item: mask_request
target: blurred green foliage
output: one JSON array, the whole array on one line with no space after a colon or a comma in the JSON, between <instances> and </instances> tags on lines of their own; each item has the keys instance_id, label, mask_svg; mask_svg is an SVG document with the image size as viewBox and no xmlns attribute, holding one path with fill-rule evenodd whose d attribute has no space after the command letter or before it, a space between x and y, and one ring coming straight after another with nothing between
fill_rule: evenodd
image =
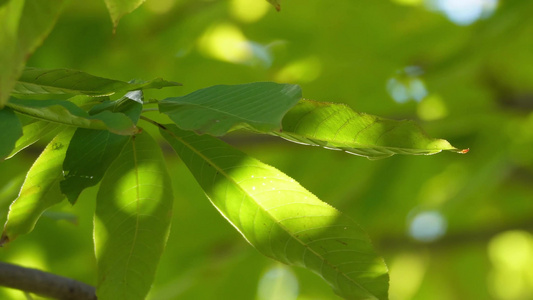
<instances>
[{"instance_id":1,"label":"blurred green foliage","mask_svg":"<svg viewBox=\"0 0 533 300\"><path fill-rule=\"evenodd\" d=\"M245 152L287 173L308 189L356 220L368 233L379 251L385 258L391 273L390 299L533 299L533 123L533 28L533 2L526 0L501 1L493 13L468 25L455 24L434 6L439 1L405 0L356 1L352 0L322 1L285 0L279 13L265 1L239 0L150 0L122 19L115 32L103 1L71 1L48 38L29 60L28 67L77 69L99 76L123 80L163 78L185 84L181 87L146 92L146 99L179 96L214 84L237 84L258 81L274 81L300 84L306 99L348 103L354 110L397 119L415 119L433 136L444 138L455 146L472 149L468 155L445 153L434 156L398 156L373 162L342 153L287 143L276 138L232 134L225 139ZM214 209L179 159L167 150L176 198L171 233L149 299L276 299L259 293L269 270L280 266L255 251ZM0 260L38 268L94 284L96 276L92 239L92 219L96 187L84 191L75 207L63 202L39 221L34 231L0 250ZM10 202L15 198L25 173L44 145L40 144L23 151L20 155L0 163L0 219L3 223ZM292 269L281 275L296 277L298 299L338 299L323 280L305 270ZM23 293L0 288L0 299L24 299ZM419 226L436 230L416 231Z\"/></svg>"}]
</instances>

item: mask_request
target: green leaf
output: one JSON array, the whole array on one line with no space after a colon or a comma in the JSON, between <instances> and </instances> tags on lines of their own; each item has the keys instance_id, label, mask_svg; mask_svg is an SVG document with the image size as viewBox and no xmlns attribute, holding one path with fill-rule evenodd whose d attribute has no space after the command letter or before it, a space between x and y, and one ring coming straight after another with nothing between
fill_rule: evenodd
<instances>
[{"instance_id":1,"label":"green leaf","mask_svg":"<svg viewBox=\"0 0 533 300\"><path fill-rule=\"evenodd\" d=\"M0 97L0 110L7 102L11 91L22 71L26 61L47 36L53 27L65 2L64 0L32 0L30 1L9 1L0 6Z\"/></svg>"},{"instance_id":2,"label":"green leaf","mask_svg":"<svg viewBox=\"0 0 533 300\"><path fill-rule=\"evenodd\" d=\"M138 81L130 83L94 76L80 71L65 69L48 69L26 68L17 82L13 90L12 94L29 95L77 95L100 96L108 96L120 92L144 89L160 88L180 85L179 83L167 81L159 78L149 81Z\"/></svg>"},{"instance_id":3,"label":"green leaf","mask_svg":"<svg viewBox=\"0 0 533 300\"><path fill-rule=\"evenodd\" d=\"M68 101L54 100L32 100L11 98L8 106L18 112L39 119L61 124L93 129L105 130L109 130L114 133L122 135L131 135L137 133L137 128L128 117L121 113L113 113L109 111L103 111L97 114L91 116L86 112L74 104Z\"/></svg>"},{"instance_id":4,"label":"green leaf","mask_svg":"<svg viewBox=\"0 0 533 300\"><path fill-rule=\"evenodd\" d=\"M322 276L339 295L348 299L387 299L388 285L387 269L382 259L376 255L368 237L356 223L329 205L323 202L292 179L276 169L248 156L217 139L208 135L199 136L191 132L183 131L172 125L165 125L167 129L160 129L161 134L168 141L191 171L213 204L234 227L255 247L263 254L286 264L305 267Z\"/></svg>"},{"instance_id":5,"label":"green leaf","mask_svg":"<svg viewBox=\"0 0 533 300\"><path fill-rule=\"evenodd\" d=\"M17 236L31 232L42 213L49 207L62 201L64 198L59 188L59 182L63 179L62 164L70 140L74 131L73 129L67 129L62 132L51 141L37 159L29 171L27 175L18 197L11 205L0 243L1 244L14 240Z\"/></svg>"},{"instance_id":6,"label":"green leaf","mask_svg":"<svg viewBox=\"0 0 533 300\"><path fill-rule=\"evenodd\" d=\"M169 231L173 198L170 179L161 151L157 143L147 133L145 132L133 137L121 154L109 168L103 179L98 192L95 220L95 246L98 265L98 279L97 294L99 300L144 299L153 281L157 264L165 246Z\"/></svg>"},{"instance_id":7,"label":"green leaf","mask_svg":"<svg viewBox=\"0 0 533 300\"><path fill-rule=\"evenodd\" d=\"M323 147L334 150L341 150L351 154L358 155L373 159L385 158L396 154L425 155L434 154L446 150L465 154L469 150L461 150L454 147L446 140L430 138L414 121L399 121L382 118L362 113L354 112L348 105L307 100L302 100L286 114L283 120L283 130L271 133L297 143Z\"/></svg>"},{"instance_id":8,"label":"green leaf","mask_svg":"<svg viewBox=\"0 0 533 300\"><path fill-rule=\"evenodd\" d=\"M280 11L281 7L279 1L275 0L266 0L274 6L277 11Z\"/></svg>"},{"instance_id":9,"label":"green leaf","mask_svg":"<svg viewBox=\"0 0 533 300\"><path fill-rule=\"evenodd\" d=\"M22 127L23 133L22 137L17 140L14 148L11 152L7 158L11 158L19 152L29 146L41 139L45 138L44 139L52 137L56 135L66 127L59 124L45 121L36 121Z\"/></svg>"},{"instance_id":10,"label":"green leaf","mask_svg":"<svg viewBox=\"0 0 533 300\"><path fill-rule=\"evenodd\" d=\"M242 127L248 127L255 131L266 132L280 128L283 116L290 108L296 104L301 97L301 88L296 85L280 84L269 82L261 82L238 85L218 85L199 90L185 96L165 99L159 102L160 111L167 114L181 129L193 130L199 133L206 133L217 136L221 136L232 130Z\"/></svg>"},{"instance_id":11,"label":"green leaf","mask_svg":"<svg viewBox=\"0 0 533 300\"><path fill-rule=\"evenodd\" d=\"M146 0L105 0L108 9L115 29L116 28L120 19L126 14L130 13L141 5Z\"/></svg>"},{"instance_id":12,"label":"green leaf","mask_svg":"<svg viewBox=\"0 0 533 300\"><path fill-rule=\"evenodd\" d=\"M72 138L63 165L63 171L65 178L60 184L61 190L67 197L70 203L74 204L77 200L80 194L85 188L96 185L102 178L110 165L119 155L126 144L129 140L131 136L117 135L105 130L95 130L82 128L78 128Z\"/></svg>"},{"instance_id":13,"label":"green leaf","mask_svg":"<svg viewBox=\"0 0 533 300\"><path fill-rule=\"evenodd\" d=\"M2 160L8 156L14 149L18 139L22 136L23 132L22 129L22 125L20 121L12 109L5 107L7 108L0 109L0 160Z\"/></svg>"},{"instance_id":14,"label":"green leaf","mask_svg":"<svg viewBox=\"0 0 533 300\"><path fill-rule=\"evenodd\" d=\"M143 104L143 93L140 89L135 91L131 91L121 98L115 101L105 101L93 107L89 113L92 115L98 113L102 111L108 110L112 112L120 112L124 114L130 118L135 125L138 121L142 112Z\"/></svg>"}]
</instances>

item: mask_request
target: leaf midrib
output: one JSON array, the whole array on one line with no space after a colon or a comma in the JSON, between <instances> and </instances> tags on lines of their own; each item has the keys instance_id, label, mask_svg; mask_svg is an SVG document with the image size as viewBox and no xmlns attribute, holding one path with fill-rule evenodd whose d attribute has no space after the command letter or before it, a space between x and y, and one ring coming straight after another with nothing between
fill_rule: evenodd
<instances>
[{"instance_id":1,"label":"leaf midrib","mask_svg":"<svg viewBox=\"0 0 533 300\"><path fill-rule=\"evenodd\" d=\"M371 295L377 298L376 296L351 278L346 274L334 266L326 259L312 249L306 244L302 241L294 236L284 225L280 223L261 205L255 201L252 202L262 209L270 218L273 222L282 228L289 236L295 240L309 251L326 263L351 282L352 282L361 289ZM207 162L221 174L222 174L239 189L249 198L253 199L253 197L244 189L230 176L215 164L207 157L200 152L196 150L193 146L186 142L181 138L176 135L170 130L166 129L168 133L169 133L177 139L188 148ZM225 216L228 220L230 219ZM221 213L223 211L219 210Z\"/></svg>"}]
</instances>

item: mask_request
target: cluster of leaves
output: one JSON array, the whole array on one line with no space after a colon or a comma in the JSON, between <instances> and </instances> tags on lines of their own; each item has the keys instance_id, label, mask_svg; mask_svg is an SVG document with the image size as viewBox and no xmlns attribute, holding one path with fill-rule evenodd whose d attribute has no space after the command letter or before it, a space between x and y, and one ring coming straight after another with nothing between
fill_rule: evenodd
<instances>
[{"instance_id":1,"label":"cluster of leaves","mask_svg":"<svg viewBox=\"0 0 533 300\"><path fill-rule=\"evenodd\" d=\"M160 124L142 115L144 105L152 105L143 101L143 89L168 87L180 84L159 79L146 82L129 83L97 77L78 71L27 68L17 82L8 103L1 111L0 131L5 135L0 153L8 158L47 135L54 137L29 171L18 197L11 206L1 241L5 243L31 231L44 210L66 198L74 205L83 189L100 183L96 204L94 234L99 277L98 296L102 299L142 299L148 291L155 274L156 265L164 248L169 230L173 198L169 175L159 146L151 136L137 125L140 119L158 127L162 135L188 167L212 203L246 240L265 255L287 264L305 267L321 275L339 295L349 299L386 298L388 286L387 269L382 259L374 252L369 239L356 223L316 197L280 171L245 154L216 138L237 129L279 136L289 140L378 159L395 154L431 154L445 150L460 151L443 140L429 138L411 121L394 121L355 112L345 105L303 100L299 86L264 82L230 86L222 85L206 88L181 97L169 98L157 102L158 110L168 116L175 124ZM119 100L111 100L109 94L126 93Z\"/></svg>"},{"instance_id":2,"label":"cluster of leaves","mask_svg":"<svg viewBox=\"0 0 533 300\"><path fill-rule=\"evenodd\" d=\"M144 102L143 90L175 86L180 84L160 79L128 82L97 77L83 72L62 69L44 70L24 67L25 60L50 31L64 1L37 0L28 2L0 1L0 18L5 25L0 32L4 47L0 51L0 63L3 67L0 79L0 159L7 159L39 140L52 139L30 169L18 197L11 205L0 243L6 243L32 230L42 213L49 207L66 199L74 205L83 189L100 184L96 200L94 233L98 272L98 299L143 299L148 292L169 233L173 199L170 177L159 145L139 124L157 126L162 136L182 159L219 212L261 253L286 264L305 267L322 276L338 294L347 299L386 299L388 289L388 272L383 260L375 253L368 237L356 223L316 197L282 172L247 155L216 138L235 130L246 130L261 134L275 135L294 142L326 148L375 159L398 154L433 154L445 150L461 152L444 140L429 138L414 122L389 120L355 112L345 105L304 100L299 86L266 82L229 86L222 85L206 88L184 96ZM123 14L130 12L144 1L106 1L115 25ZM174 124L160 124L144 116L142 112L154 110L167 115ZM158 108L145 108L155 103ZM279 8L278 1L269 1Z\"/></svg>"}]
</instances>

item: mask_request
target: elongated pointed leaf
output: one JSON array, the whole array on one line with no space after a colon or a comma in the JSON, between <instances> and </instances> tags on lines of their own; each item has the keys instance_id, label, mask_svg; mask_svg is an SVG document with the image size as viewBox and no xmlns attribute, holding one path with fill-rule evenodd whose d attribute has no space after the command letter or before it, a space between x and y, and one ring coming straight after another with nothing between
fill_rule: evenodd
<instances>
[{"instance_id":1,"label":"elongated pointed leaf","mask_svg":"<svg viewBox=\"0 0 533 300\"><path fill-rule=\"evenodd\" d=\"M140 6L146 0L105 0L108 9L111 16L112 21L114 25L114 28L116 28L120 19L125 15L130 13Z\"/></svg>"},{"instance_id":2,"label":"elongated pointed leaf","mask_svg":"<svg viewBox=\"0 0 533 300\"><path fill-rule=\"evenodd\" d=\"M213 204L234 227L254 246L263 254L287 264L305 267L321 275L339 295L348 299L387 299L388 283L387 269L382 259L377 256L367 236L356 223L329 205L323 202L292 179L276 169L252 158L213 137L206 135L199 136L191 132L183 131L169 124L166 130L160 129L161 133L176 151L193 174Z\"/></svg>"},{"instance_id":3,"label":"elongated pointed leaf","mask_svg":"<svg viewBox=\"0 0 533 300\"><path fill-rule=\"evenodd\" d=\"M11 158L12 157L22 150L38 141L39 140L45 138L50 138L56 135L66 127L59 124L45 121L37 121L26 125L22 129L23 133L22 137L17 140L14 148L11 152L7 158Z\"/></svg>"},{"instance_id":4,"label":"elongated pointed leaf","mask_svg":"<svg viewBox=\"0 0 533 300\"><path fill-rule=\"evenodd\" d=\"M76 202L80 194L85 188L96 185L102 178L110 165L121 152L130 137L128 136L114 134L108 131L78 128L71 141L63 166L63 171L65 175L65 180L60 183L61 189L73 205ZM132 122L137 123L143 107L142 100L142 91L133 91L128 93L123 97L115 101L107 101L97 105L91 109L90 114L98 114L105 111L112 112L124 113Z\"/></svg>"},{"instance_id":5,"label":"elongated pointed leaf","mask_svg":"<svg viewBox=\"0 0 533 300\"><path fill-rule=\"evenodd\" d=\"M414 121L399 121L382 118L366 114L354 112L351 108L343 104L319 102L308 100L302 100L286 114L283 120L283 130L272 134L297 143L323 147L334 150L341 150L351 154L359 155L373 159L377 159L391 156L395 154L425 155L438 153L445 150L466 154L467 150L461 150L454 147L446 140L430 138Z\"/></svg>"},{"instance_id":6,"label":"elongated pointed leaf","mask_svg":"<svg viewBox=\"0 0 533 300\"><path fill-rule=\"evenodd\" d=\"M154 278L156 267L167 240L170 224L173 199L170 180L162 154L158 144L145 132L133 137L121 154L109 168L103 179L98 192L95 220L95 245L98 264L98 278L97 295L99 300L129 300L144 299Z\"/></svg>"},{"instance_id":7,"label":"elongated pointed leaf","mask_svg":"<svg viewBox=\"0 0 533 300\"><path fill-rule=\"evenodd\" d=\"M7 108L0 109L0 160L2 160L6 157L12 152L15 147L17 140L21 137L23 133L22 129L22 125L20 121L16 115L11 109L6 107Z\"/></svg>"},{"instance_id":8,"label":"elongated pointed leaf","mask_svg":"<svg viewBox=\"0 0 533 300\"><path fill-rule=\"evenodd\" d=\"M180 85L179 83L167 81L159 78L151 81L139 81L132 83L128 83L121 81L94 76L84 72L66 69L48 69L26 68L17 82L13 90L12 94L31 95L73 95L106 96L121 92L142 89L160 88Z\"/></svg>"},{"instance_id":9,"label":"elongated pointed leaf","mask_svg":"<svg viewBox=\"0 0 533 300\"><path fill-rule=\"evenodd\" d=\"M0 110L7 102L11 91L17 79L20 75L23 69L25 62L46 37L53 27L66 0L32 0L30 1L9 1L0 6Z\"/></svg>"},{"instance_id":10,"label":"elongated pointed leaf","mask_svg":"<svg viewBox=\"0 0 533 300\"><path fill-rule=\"evenodd\" d=\"M206 133L217 136L223 135L229 131L241 127L248 127L255 131L266 132L280 128L283 116L290 108L296 104L301 97L301 91L300 86L267 82L259 82L232 86L226 85L219 85L199 90L182 97L163 99L159 104L160 111L167 114L181 129L193 130L199 133Z\"/></svg>"},{"instance_id":11,"label":"elongated pointed leaf","mask_svg":"<svg viewBox=\"0 0 533 300\"><path fill-rule=\"evenodd\" d=\"M8 106L18 112L39 119L57 123L91 129L108 130L117 134L126 135L131 135L136 133L137 129L130 118L121 113L113 113L109 111L103 111L97 114L91 116L86 112L69 101L53 100L32 100L11 98Z\"/></svg>"},{"instance_id":12,"label":"elongated pointed leaf","mask_svg":"<svg viewBox=\"0 0 533 300\"><path fill-rule=\"evenodd\" d=\"M5 225L0 244L13 240L18 236L32 231L37 221L43 212L49 207L62 201L64 198L59 188L59 183L63 178L62 165L68 146L71 137L75 129L66 129L52 140L37 159L29 171L17 199L11 204L7 221Z\"/></svg>"}]
</instances>

